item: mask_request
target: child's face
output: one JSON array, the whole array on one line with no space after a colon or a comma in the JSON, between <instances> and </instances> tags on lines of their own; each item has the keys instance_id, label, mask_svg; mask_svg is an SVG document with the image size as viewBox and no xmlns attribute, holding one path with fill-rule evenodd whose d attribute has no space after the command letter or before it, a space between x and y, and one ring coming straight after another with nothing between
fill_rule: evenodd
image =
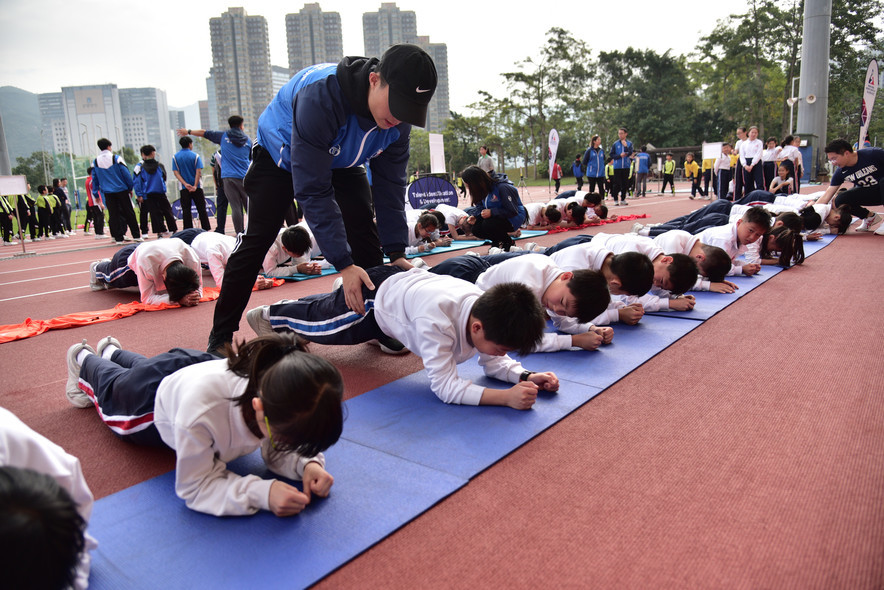
<instances>
[{"instance_id":1,"label":"child's face","mask_svg":"<svg viewBox=\"0 0 884 590\"><path fill-rule=\"evenodd\" d=\"M653 285L657 288L672 291L673 289L670 272L668 267L672 262L672 258L667 256L661 256L653 262L654 272Z\"/></svg>"},{"instance_id":2,"label":"child's face","mask_svg":"<svg viewBox=\"0 0 884 590\"><path fill-rule=\"evenodd\" d=\"M429 226L425 228L418 225L418 233L420 237L424 239L428 238L438 229L434 226Z\"/></svg>"},{"instance_id":3,"label":"child's face","mask_svg":"<svg viewBox=\"0 0 884 590\"><path fill-rule=\"evenodd\" d=\"M727 145L728 146L723 146L722 151L724 155L728 155L730 154L732 149L731 146Z\"/></svg>"},{"instance_id":4,"label":"child's face","mask_svg":"<svg viewBox=\"0 0 884 590\"><path fill-rule=\"evenodd\" d=\"M837 210L833 209L827 214L825 219L825 223L830 226L836 226L840 223L841 215Z\"/></svg>"},{"instance_id":5,"label":"child's face","mask_svg":"<svg viewBox=\"0 0 884 590\"><path fill-rule=\"evenodd\" d=\"M752 244L762 237L766 231L763 227L756 223L752 222L746 222L742 219L737 221L737 235L739 244L744 245Z\"/></svg>"},{"instance_id":6,"label":"child's face","mask_svg":"<svg viewBox=\"0 0 884 590\"><path fill-rule=\"evenodd\" d=\"M781 179L785 179L787 177L788 173L788 169L782 166L778 168L778 172Z\"/></svg>"},{"instance_id":7,"label":"child's face","mask_svg":"<svg viewBox=\"0 0 884 590\"><path fill-rule=\"evenodd\" d=\"M547 309L560 316L569 317L575 317L577 314L577 300L568 287L568 283L573 275L571 272L564 272L546 289L541 298L541 304Z\"/></svg>"},{"instance_id":8,"label":"child's face","mask_svg":"<svg viewBox=\"0 0 884 590\"><path fill-rule=\"evenodd\" d=\"M776 142L772 140L770 141L768 141L767 145L768 149L772 149L775 148L776 144Z\"/></svg>"},{"instance_id":9,"label":"child's face","mask_svg":"<svg viewBox=\"0 0 884 590\"><path fill-rule=\"evenodd\" d=\"M484 329L479 321L475 320L471 324L470 334L473 346L481 353L492 356L503 356L515 349L498 344L486 338L484 333Z\"/></svg>"},{"instance_id":10,"label":"child's face","mask_svg":"<svg viewBox=\"0 0 884 590\"><path fill-rule=\"evenodd\" d=\"M693 161L693 156L692 154L688 154L686 157L686 161L689 162Z\"/></svg>"}]
</instances>

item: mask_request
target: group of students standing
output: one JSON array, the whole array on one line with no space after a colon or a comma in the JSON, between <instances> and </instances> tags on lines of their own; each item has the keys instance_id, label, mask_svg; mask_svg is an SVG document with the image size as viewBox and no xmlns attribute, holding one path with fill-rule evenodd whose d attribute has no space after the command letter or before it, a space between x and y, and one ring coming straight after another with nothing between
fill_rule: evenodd
<instances>
[{"instance_id":1,"label":"group of students standing","mask_svg":"<svg viewBox=\"0 0 884 590\"><path fill-rule=\"evenodd\" d=\"M28 194L6 197L0 196L0 228L4 246L18 244L14 240L13 221L17 219L20 225L18 237L28 242L62 238L67 238L75 233L71 223L71 207L66 178L54 178L51 186L39 184L36 197Z\"/></svg>"}]
</instances>

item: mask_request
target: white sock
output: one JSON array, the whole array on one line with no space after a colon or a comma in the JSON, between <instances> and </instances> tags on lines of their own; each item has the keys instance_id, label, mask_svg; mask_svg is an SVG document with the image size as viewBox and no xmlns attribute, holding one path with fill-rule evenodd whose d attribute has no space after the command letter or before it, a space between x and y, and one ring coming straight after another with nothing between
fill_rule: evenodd
<instances>
[{"instance_id":1,"label":"white sock","mask_svg":"<svg viewBox=\"0 0 884 590\"><path fill-rule=\"evenodd\" d=\"M650 227L644 227L638 231L638 235L643 236L649 237Z\"/></svg>"},{"instance_id":2,"label":"white sock","mask_svg":"<svg viewBox=\"0 0 884 590\"><path fill-rule=\"evenodd\" d=\"M77 355L77 359L78 364L82 365L84 361L87 356L93 354L88 349L84 348Z\"/></svg>"},{"instance_id":3,"label":"white sock","mask_svg":"<svg viewBox=\"0 0 884 590\"><path fill-rule=\"evenodd\" d=\"M103 350L101 355L103 359L111 360L112 354L116 351L121 349L112 344L108 344Z\"/></svg>"}]
</instances>

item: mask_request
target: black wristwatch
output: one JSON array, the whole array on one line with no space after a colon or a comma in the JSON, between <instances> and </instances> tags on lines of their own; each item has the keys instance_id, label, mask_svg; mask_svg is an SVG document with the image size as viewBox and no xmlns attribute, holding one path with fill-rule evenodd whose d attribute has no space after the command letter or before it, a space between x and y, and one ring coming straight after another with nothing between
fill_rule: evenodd
<instances>
[{"instance_id":1,"label":"black wristwatch","mask_svg":"<svg viewBox=\"0 0 884 590\"><path fill-rule=\"evenodd\" d=\"M526 381L535 373L530 371L524 370L521 374L518 381L522 382Z\"/></svg>"}]
</instances>

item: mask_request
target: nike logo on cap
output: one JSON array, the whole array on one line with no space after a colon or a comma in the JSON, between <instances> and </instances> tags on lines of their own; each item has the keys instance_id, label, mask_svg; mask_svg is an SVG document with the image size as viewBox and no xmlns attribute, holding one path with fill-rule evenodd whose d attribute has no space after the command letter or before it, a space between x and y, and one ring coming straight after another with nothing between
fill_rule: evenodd
<instances>
[{"instance_id":1,"label":"nike logo on cap","mask_svg":"<svg viewBox=\"0 0 884 590\"><path fill-rule=\"evenodd\" d=\"M417 93L423 93L428 92L432 89L422 89L419 86L415 88Z\"/></svg>"}]
</instances>

